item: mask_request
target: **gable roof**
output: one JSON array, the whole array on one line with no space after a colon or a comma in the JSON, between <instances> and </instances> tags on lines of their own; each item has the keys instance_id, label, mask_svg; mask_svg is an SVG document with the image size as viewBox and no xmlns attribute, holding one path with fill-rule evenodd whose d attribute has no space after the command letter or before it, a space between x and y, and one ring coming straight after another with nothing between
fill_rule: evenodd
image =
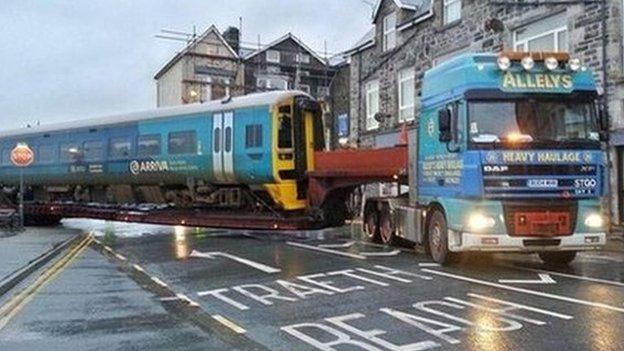
<instances>
[{"instance_id":1,"label":"gable roof","mask_svg":"<svg viewBox=\"0 0 624 351\"><path fill-rule=\"evenodd\" d=\"M240 58L239 56L227 42L218 29L215 25L211 25L205 32L195 39L187 44L187 45L182 51L177 54L155 74L154 79L158 79L165 73L183 57L210 35L212 33L216 34L217 37L235 58Z\"/></svg>"},{"instance_id":2,"label":"gable roof","mask_svg":"<svg viewBox=\"0 0 624 351\"><path fill-rule=\"evenodd\" d=\"M317 54L311 49L306 45L298 38L289 32L285 35L272 42L265 46L243 57L244 60L247 60L285 41L291 39L294 41L312 56L323 64L327 61Z\"/></svg>"},{"instance_id":3,"label":"gable roof","mask_svg":"<svg viewBox=\"0 0 624 351\"><path fill-rule=\"evenodd\" d=\"M372 27L367 33L354 44L351 48L344 52L345 55L349 55L358 52L367 48L374 45L375 43L375 27Z\"/></svg>"},{"instance_id":4,"label":"gable roof","mask_svg":"<svg viewBox=\"0 0 624 351\"><path fill-rule=\"evenodd\" d=\"M422 1L420 0L393 0L396 6L401 9L410 10L415 11L419 5ZM372 17L374 22L377 17L381 8L381 6L384 0L378 0Z\"/></svg>"}]
</instances>

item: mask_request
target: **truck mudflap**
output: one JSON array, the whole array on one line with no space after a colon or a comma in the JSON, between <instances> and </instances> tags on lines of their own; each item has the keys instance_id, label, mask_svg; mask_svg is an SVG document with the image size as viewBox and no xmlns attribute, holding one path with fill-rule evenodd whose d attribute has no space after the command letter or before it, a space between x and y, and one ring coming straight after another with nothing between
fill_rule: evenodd
<instances>
[{"instance_id":1,"label":"truck mudflap","mask_svg":"<svg viewBox=\"0 0 624 351\"><path fill-rule=\"evenodd\" d=\"M449 250L453 252L481 251L498 252L530 252L553 251L581 251L598 250L606 245L606 233L576 233L572 235L566 236L542 237L528 236L513 237L505 234L477 234L453 231L449 230Z\"/></svg>"}]
</instances>

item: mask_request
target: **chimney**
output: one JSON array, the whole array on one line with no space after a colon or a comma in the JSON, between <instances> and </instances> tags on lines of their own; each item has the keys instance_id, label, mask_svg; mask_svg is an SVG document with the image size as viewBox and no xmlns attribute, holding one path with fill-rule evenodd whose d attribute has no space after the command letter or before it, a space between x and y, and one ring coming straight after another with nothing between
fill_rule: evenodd
<instances>
[{"instance_id":1,"label":"chimney","mask_svg":"<svg viewBox=\"0 0 624 351\"><path fill-rule=\"evenodd\" d=\"M238 54L240 53L240 31L238 28L234 27L228 27L226 31L222 34L226 42L231 46L234 51Z\"/></svg>"}]
</instances>

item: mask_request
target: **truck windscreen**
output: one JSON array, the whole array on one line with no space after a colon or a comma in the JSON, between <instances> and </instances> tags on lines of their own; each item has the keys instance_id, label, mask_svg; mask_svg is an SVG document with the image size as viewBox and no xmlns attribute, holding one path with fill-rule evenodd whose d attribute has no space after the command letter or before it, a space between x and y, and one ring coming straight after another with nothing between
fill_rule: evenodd
<instances>
[{"instance_id":1,"label":"truck windscreen","mask_svg":"<svg viewBox=\"0 0 624 351\"><path fill-rule=\"evenodd\" d=\"M600 148L600 141L596 109L594 102L574 100L533 100L499 101L473 101L468 103L468 133L471 146L475 148L483 148L492 147L501 148L521 144L531 147L542 148L568 148L572 147L593 148Z\"/></svg>"}]
</instances>

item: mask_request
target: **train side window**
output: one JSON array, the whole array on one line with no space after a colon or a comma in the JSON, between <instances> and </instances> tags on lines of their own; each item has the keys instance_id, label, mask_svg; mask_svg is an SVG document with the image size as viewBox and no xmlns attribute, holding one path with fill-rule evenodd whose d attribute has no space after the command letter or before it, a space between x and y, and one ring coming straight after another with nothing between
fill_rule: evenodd
<instances>
[{"instance_id":1,"label":"train side window","mask_svg":"<svg viewBox=\"0 0 624 351\"><path fill-rule=\"evenodd\" d=\"M61 162L72 162L78 160L79 155L80 151L77 145L73 143L65 143L60 145L60 158Z\"/></svg>"},{"instance_id":2,"label":"train side window","mask_svg":"<svg viewBox=\"0 0 624 351\"><path fill-rule=\"evenodd\" d=\"M262 124L256 124L252 125L246 125L246 137L245 148L257 148L262 147L263 142L262 129Z\"/></svg>"},{"instance_id":3,"label":"train side window","mask_svg":"<svg viewBox=\"0 0 624 351\"><path fill-rule=\"evenodd\" d=\"M132 143L130 138L114 138L110 140L109 147L109 158L117 160L130 158L132 151Z\"/></svg>"},{"instance_id":4,"label":"train side window","mask_svg":"<svg viewBox=\"0 0 624 351\"><path fill-rule=\"evenodd\" d=\"M278 148L284 149L288 149L293 147L292 126L292 118L289 116L284 114L279 117L278 145Z\"/></svg>"},{"instance_id":5,"label":"train side window","mask_svg":"<svg viewBox=\"0 0 624 351\"><path fill-rule=\"evenodd\" d=\"M196 154L198 146L197 143L197 136L196 131L183 131L181 132L173 132L169 134L169 138L168 147L169 154Z\"/></svg>"},{"instance_id":6,"label":"train side window","mask_svg":"<svg viewBox=\"0 0 624 351\"><path fill-rule=\"evenodd\" d=\"M37 162L43 164L47 164L54 163L56 159L55 149L55 145L40 145L36 156Z\"/></svg>"},{"instance_id":7,"label":"train side window","mask_svg":"<svg viewBox=\"0 0 624 351\"><path fill-rule=\"evenodd\" d=\"M218 153L220 152L221 144L221 128L216 128L214 131L214 153Z\"/></svg>"},{"instance_id":8,"label":"train side window","mask_svg":"<svg viewBox=\"0 0 624 351\"><path fill-rule=\"evenodd\" d=\"M232 151L232 128L230 127L226 127L225 130L225 144L224 151L229 153L230 152Z\"/></svg>"},{"instance_id":9,"label":"train side window","mask_svg":"<svg viewBox=\"0 0 624 351\"><path fill-rule=\"evenodd\" d=\"M151 135L142 135L138 137L138 148L137 153L139 157L156 156L160 155L162 151L161 146L161 136L158 134Z\"/></svg>"},{"instance_id":10,"label":"train side window","mask_svg":"<svg viewBox=\"0 0 624 351\"><path fill-rule=\"evenodd\" d=\"M11 150L9 149L4 149L2 150L1 159L1 164L5 166L7 165L11 165L10 154L11 154Z\"/></svg>"},{"instance_id":11,"label":"train side window","mask_svg":"<svg viewBox=\"0 0 624 351\"><path fill-rule=\"evenodd\" d=\"M83 148L84 158L87 161L100 161L103 159L104 149L104 144L100 141L88 141L83 144Z\"/></svg>"}]
</instances>

